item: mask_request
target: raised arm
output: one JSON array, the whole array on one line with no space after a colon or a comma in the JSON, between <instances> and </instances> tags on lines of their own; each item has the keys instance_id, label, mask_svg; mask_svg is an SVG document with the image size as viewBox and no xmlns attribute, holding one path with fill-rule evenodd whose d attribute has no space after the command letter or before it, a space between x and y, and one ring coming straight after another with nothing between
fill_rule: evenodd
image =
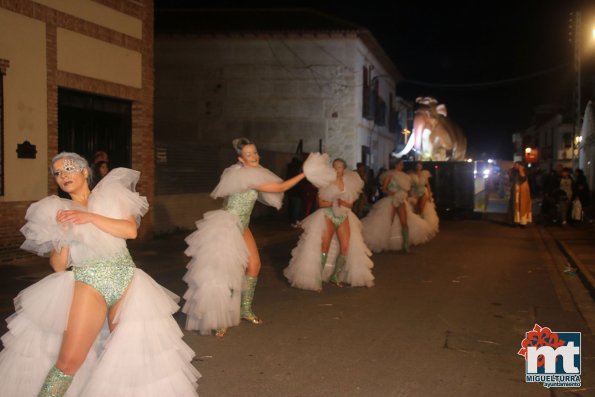
<instances>
[{"instance_id":1,"label":"raised arm","mask_svg":"<svg viewBox=\"0 0 595 397\"><path fill-rule=\"evenodd\" d=\"M256 191L257 190L261 192L274 193L279 193L284 192L292 188L304 178L305 174L303 172L295 176L282 182L275 182L262 185L256 187Z\"/></svg>"},{"instance_id":2,"label":"raised arm","mask_svg":"<svg viewBox=\"0 0 595 397\"><path fill-rule=\"evenodd\" d=\"M101 230L118 238L131 239L135 239L137 236L137 225L134 217L130 216L126 219L118 219L110 218L94 213L75 210L67 210L58 212L57 218L58 222L65 223L67 222L75 224L80 224L91 223Z\"/></svg>"}]
</instances>

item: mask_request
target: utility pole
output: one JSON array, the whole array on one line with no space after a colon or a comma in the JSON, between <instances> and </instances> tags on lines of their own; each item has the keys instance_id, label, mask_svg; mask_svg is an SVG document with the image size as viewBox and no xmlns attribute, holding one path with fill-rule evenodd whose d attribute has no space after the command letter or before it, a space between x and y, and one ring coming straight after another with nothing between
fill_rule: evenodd
<instances>
[{"instance_id":1,"label":"utility pole","mask_svg":"<svg viewBox=\"0 0 595 397\"><path fill-rule=\"evenodd\" d=\"M580 135L582 112L581 101L581 64L582 40L581 11L570 12L569 27L569 42L573 43L574 61L574 80L575 84L573 92L573 124L574 124L572 140L572 164L574 168L577 164L578 160L578 138Z\"/></svg>"}]
</instances>

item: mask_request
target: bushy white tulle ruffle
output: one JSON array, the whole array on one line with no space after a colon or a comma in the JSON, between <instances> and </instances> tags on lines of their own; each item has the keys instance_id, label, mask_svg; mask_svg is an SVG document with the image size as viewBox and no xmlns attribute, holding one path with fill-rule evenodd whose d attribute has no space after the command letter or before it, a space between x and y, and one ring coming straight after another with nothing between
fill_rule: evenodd
<instances>
[{"instance_id":1,"label":"bushy white tulle ruffle","mask_svg":"<svg viewBox=\"0 0 595 397\"><path fill-rule=\"evenodd\" d=\"M403 241L401 224L397 215L395 213L393 221L393 211L394 207L392 197L385 197L374 204L368 215L362 220L364 240L367 245L372 251L377 253L387 250L401 250ZM421 244L427 242L434 235L427 222L418 215L414 213L408 201L405 201L407 216L407 221L409 232L409 243L411 246Z\"/></svg>"},{"instance_id":2,"label":"bushy white tulle ruffle","mask_svg":"<svg viewBox=\"0 0 595 397\"><path fill-rule=\"evenodd\" d=\"M259 186L271 183L279 183L283 180L269 170L263 167L255 167L243 166L240 162L225 169L221 175L219 183L211 193L211 198L223 198L235 193L245 192L246 190L255 189ZM281 209L283 198L283 193L271 193L259 192L258 200L263 203L277 209Z\"/></svg>"},{"instance_id":3,"label":"bushy white tulle ruffle","mask_svg":"<svg viewBox=\"0 0 595 397\"><path fill-rule=\"evenodd\" d=\"M147 200L145 196L141 196L135 190L136 185L140 177L140 172L126 168L115 168L108 173L94 188L88 202L88 211L101 214L107 217L118 219L124 219L132 215L137 220L137 224L140 224L140 218L145 215L149 208Z\"/></svg>"},{"instance_id":4,"label":"bushy white tulle ruffle","mask_svg":"<svg viewBox=\"0 0 595 397\"><path fill-rule=\"evenodd\" d=\"M99 396L130 397L150 396L159 397L197 396L196 383L200 375L191 364L194 353L182 340L182 332L171 315L179 308L171 297L171 293L159 286L156 282L140 269L135 269L134 277L117 314L115 331L110 334L106 323L82 366L76 374L66 397L82 396L89 397ZM0 384L0 395L33 397L37 395L47 373L57 359L66 326L74 288L74 277L71 271L52 274L22 291L15 300L16 313L7 320L9 331L1 338L5 348L0 354L0 374L3 380Z\"/></svg>"},{"instance_id":5,"label":"bushy white tulle ruffle","mask_svg":"<svg viewBox=\"0 0 595 397\"><path fill-rule=\"evenodd\" d=\"M436 211L435 205L433 201L427 200L424 209L422 212L422 217L426 222L431 232L430 237L433 237L438 233L439 229L439 218Z\"/></svg>"},{"instance_id":6,"label":"bushy white tulle ruffle","mask_svg":"<svg viewBox=\"0 0 595 397\"><path fill-rule=\"evenodd\" d=\"M289 264L284 270L284 274L292 286L297 288L316 291L320 289L323 281L327 281L332 273L340 248L336 234L332 239L325 267L321 270L321 248L322 234L326 227L324 209L319 209L302 222L303 232L296 247L292 251L292 258ZM361 222L350 210L348 216L350 231L349 249L345 267L340 276L340 280L354 287L364 286L369 287L374 286L374 277L372 273L373 263L370 258L371 254L364 242L362 235Z\"/></svg>"},{"instance_id":7,"label":"bushy white tulle ruffle","mask_svg":"<svg viewBox=\"0 0 595 397\"><path fill-rule=\"evenodd\" d=\"M336 172L330 163L329 157L327 153L322 154L317 152L315 153L310 153L303 166L303 170L307 179L315 186L319 188L327 186L336 180Z\"/></svg>"},{"instance_id":8,"label":"bushy white tulle ruffle","mask_svg":"<svg viewBox=\"0 0 595 397\"><path fill-rule=\"evenodd\" d=\"M35 203L31 204L27 210L25 217L26 223L19 231L27 238L20 247L23 249L41 256L47 256L52 250L59 251L64 247L71 245L73 241L80 239L75 232L75 226L71 224L59 224L56 219L58 211L74 209L83 209L76 206L74 202L70 200L60 198L57 196L49 196Z\"/></svg>"},{"instance_id":9,"label":"bushy white tulle ruffle","mask_svg":"<svg viewBox=\"0 0 595 397\"><path fill-rule=\"evenodd\" d=\"M356 172L349 170L345 170L343 175L344 189L341 191L335 183L330 184L319 190L319 197L326 201L333 202L340 198L344 201L351 203L358 199L364 186L364 183L360 176Z\"/></svg>"},{"instance_id":10,"label":"bushy white tulle ruffle","mask_svg":"<svg viewBox=\"0 0 595 397\"><path fill-rule=\"evenodd\" d=\"M61 210L72 210L87 211L111 218L118 219L125 219L131 216L135 217L138 224L141 218L148 210L148 204L146 198L133 190L140 176L138 171L125 168L116 168L108 173L93 190L88 200L88 204L86 209L69 200L51 196L45 198L31 205L28 209L26 217L27 223L20 229L26 239L20 248L41 255L48 255L51 250L59 251L63 246L69 246L71 262L76 265L80 265L87 261L110 256L121 251L126 248L126 241L105 232L90 223L84 224L58 224L56 220L57 212Z\"/></svg>"},{"instance_id":11,"label":"bushy white tulle ruffle","mask_svg":"<svg viewBox=\"0 0 595 397\"><path fill-rule=\"evenodd\" d=\"M240 220L235 214L222 210L216 210L205 213L203 219L196 222L197 230L188 236L186 240L188 247L184 253L192 258L187 266L188 269L183 279L189 285L184 297L186 301L182 311L187 314L186 329L191 330L199 330L201 334L210 334L212 330L219 328L225 328L238 325L240 321L240 296L244 281L244 275L248 259L248 252L243 238Z\"/></svg>"}]
</instances>

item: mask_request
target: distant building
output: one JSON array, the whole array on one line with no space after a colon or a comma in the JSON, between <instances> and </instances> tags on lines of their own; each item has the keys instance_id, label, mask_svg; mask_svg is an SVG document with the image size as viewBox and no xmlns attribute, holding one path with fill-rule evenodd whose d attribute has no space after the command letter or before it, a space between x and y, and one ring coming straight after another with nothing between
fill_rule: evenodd
<instances>
[{"instance_id":1,"label":"distant building","mask_svg":"<svg viewBox=\"0 0 595 397\"><path fill-rule=\"evenodd\" d=\"M534 160L533 166L539 166L543 171L560 166L573 168L573 124L565 121L562 115L557 108L547 106L537 107L534 114L532 125L521 133L521 139L516 138L515 145L515 159L519 158L530 163Z\"/></svg>"},{"instance_id":2,"label":"distant building","mask_svg":"<svg viewBox=\"0 0 595 397\"><path fill-rule=\"evenodd\" d=\"M30 204L56 191L56 185L48 170L49 160L60 151L77 151L92 162L94 151L101 150L108 152L111 167L122 165L131 166L143 173L138 188L152 203L153 187L153 0L122 1L104 0L81 0L73 1L51 0L2 0L0 4L0 149L0 262L8 262L26 254L18 248L24 239L18 230L24 225L25 211ZM143 222L140 235L145 235L152 228L150 214Z\"/></svg>"},{"instance_id":3,"label":"distant building","mask_svg":"<svg viewBox=\"0 0 595 397\"><path fill-rule=\"evenodd\" d=\"M206 210L218 205L207 197L218 180L220 170L234 161L230 143L234 137L245 136L255 141L261 151L267 152L263 162L284 177L284 166L301 142L304 152L325 151L332 157L342 157L352 169L360 160L374 170L388 166L389 156L403 138L401 132L411 120L411 106L397 96L396 85L401 77L395 66L370 32L360 26L313 10L284 10L156 11L155 67L156 71L155 106L155 135L157 155L157 203L160 209L156 216L156 229L164 231L178 227L193 228L192 222Z\"/></svg>"}]
</instances>

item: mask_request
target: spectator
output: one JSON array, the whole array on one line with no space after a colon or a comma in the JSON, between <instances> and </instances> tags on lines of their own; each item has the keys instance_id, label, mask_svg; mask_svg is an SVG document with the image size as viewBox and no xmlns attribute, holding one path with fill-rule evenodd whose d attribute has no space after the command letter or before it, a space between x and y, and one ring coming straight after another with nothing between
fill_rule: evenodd
<instances>
[{"instance_id":1,"label":"spectator","mask_svg":"<svg viewBox=\"0 0 595 397\"><path fill-rule=\"evenodd\" d=\"M573 196L573 181L570 175L570 169L565 166L562 170L559 185L558 205L559 213L562 225L566 225L569 213L570 208L570 204Z\"/></svg>"},{"instance_id":2,"label":"spectator","mask_svg":"<svg viewBox=\"0 0 595 397\"><path fill-rule=\"evenodd\" d=\"M108 154L105 151L99 150L95 152L94 156L94 160L93 162L94 164L101 161L109 162L109 158Z\"/></svg>"},{"instance_id":3,"label":"spectator","mask_svg":"<svg viewBox=\"0 0 595 397\"><path fill-rule=\"evenodd\" d=\"M363 218L366 213L366 209L368 202L368 195L366 189L367 184L368 186L368 176L364 162L359 162L356 166L356 170L355 170L364 183L364 187L359 197L353 204L352 210L355 215L359 218Z\"/></svg>"},{"instance_id":4,"label":"spectator","mask_svg":"<svg viewBox=\"0 0 595 397\"><path fill-rule=\"evenodd\" d=\"M583 209L588 208L590 204L589 188L586 177L582 169L575 169L575 182L574 186L575 188L573 193L575 198L578 198L580 201Z\"/></svg>"},{"instance_id":5,"label":"spectator","mask_svg":"<svg viewBox=\"0 0 595 397\"><path fill-rule=\"evenodd\" d=\"M542 216L545 223L553 223L557 222L557 214L556 209L558 200L559 182L559 175L552 167L548 174L544 175L542 184L543 194L541 209Z\"/></svg>"},{"instance_id":6,"label":"spectator","mask_svg":"<svg viewBox=\"0 0 595 397\"><path fill-rule=\"evenodd\" d=\"M109 165L107 161L100 160L100 161L95 162L93 166L93 186L94 186L109 173Z\"/></svg>"},{"instance_id":7,"label":"spectator","mask_svg":"<svg viewBox=\"0 0 595 397\"><path fill-rule=\"evenodd\" d=\"M523 227L532 222L532 204L529 184L524 165L520 161L516 161L510 173L511 191L509 205L509 215L510 219L514 224L518 224Z\"/></svg>"}]
</instances>

